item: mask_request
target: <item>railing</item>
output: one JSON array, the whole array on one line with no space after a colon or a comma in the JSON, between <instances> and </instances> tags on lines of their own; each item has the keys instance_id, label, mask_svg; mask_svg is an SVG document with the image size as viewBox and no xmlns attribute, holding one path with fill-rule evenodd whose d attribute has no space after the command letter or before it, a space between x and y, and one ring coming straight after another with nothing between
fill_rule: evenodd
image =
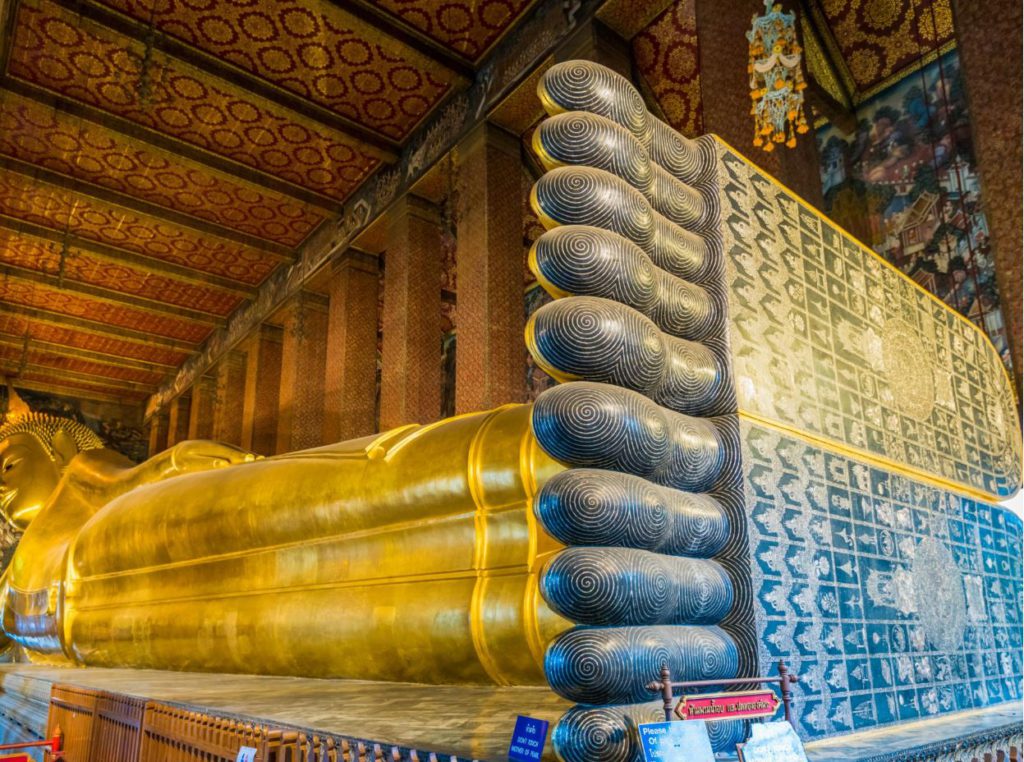
<instances>
[{"instance_id":1,"label":"railing","mask_svg":"<svg viewBox=\"0 0 1024 762\"><path fill-rule=\"evenodd\" d=\"M790 685L799 681L799 677L789 671L784 662L780 660L777 666L779 677L750 677L726 679L673 682L667 664L662 665L661 680L652 682L646 687L650 690L662 694L666 722L672 720L674 706L685 700L685 695L676 700L674 693L675 689L734 686L744 685L779 684L785 720L793 724L790 705L791 701ZM713 717L708 719L714 721Z\"/></svg>"},{"instance_id":2,"label":"railing","mask_svg":"<svg viewBox=\"0 0 1024 762\"><path fill-rule=\"evenodd\" d=\"M61 762L63 759L63 734L58 726L53 736L47 740L24 742L5 744L0 744L0 752L13 751L17 751L29 749L42 748L46 750L47 756L47 762Z\"/></svg>"},{"instance_id":3,"label":"railing","mask_svg":"<svg viewBox=\"0 0 1024 762\"><path fill-rule=\"evenodd\" d=\"M47 758L49 762L235 762L240 746L256 748L256 762L477 762L460 757L434 753L405 746L375 743L330 733L317 733L215 715L149 700L111 693L57 684L51 690L49 729L65 721L75 731L64 736L62 756ZM43 746L52 742L29 743L23 746Z\"/></svg>"}]
</instances>

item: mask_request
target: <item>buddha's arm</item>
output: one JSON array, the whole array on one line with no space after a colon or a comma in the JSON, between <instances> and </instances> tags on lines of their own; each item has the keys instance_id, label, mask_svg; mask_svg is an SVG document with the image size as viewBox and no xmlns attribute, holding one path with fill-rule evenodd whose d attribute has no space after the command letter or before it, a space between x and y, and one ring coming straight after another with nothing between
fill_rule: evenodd
<instances>
[{"instance_id":1,"label":"buddha's arm","mask_svg":"<svg viewBox=\"0 0 1024 762\"><path fill-rule=\"evenodd\" d=\"M105 449L85 450L71 460L53 494L25 532L5 576L2 597L4 631L23 645L44 652L60 651L58 632L58 604L66 554L71 543L88 520L110 502L145 485L178 476L253 460L256 456L229 445L200 440L182 442L136 466L116 452Z\"/></svg>"},{"instance_id":2,"label":"buddha's arm","mask_svg":"<svg viewBox=\"0 0 1024 762\"><path fill-rule=\"evenodd\" d=\"M238 447L210 440L190 440L180 442L136 465L131 464L123 458L107 450L85 451L71 461L64 477L78 491L89 496L89 502L98 508L119 496L138 487L184 474L204 471L255 460L257 456Z\"/></svg>"}]
</instances>

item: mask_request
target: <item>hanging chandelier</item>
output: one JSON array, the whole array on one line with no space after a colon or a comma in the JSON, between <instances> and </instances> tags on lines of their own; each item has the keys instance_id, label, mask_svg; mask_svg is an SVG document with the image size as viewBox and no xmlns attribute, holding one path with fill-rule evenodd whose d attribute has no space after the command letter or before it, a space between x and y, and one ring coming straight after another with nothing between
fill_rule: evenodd
<instances>
[{"instance_id":1,"label":"hanging chandelier","mask_svg":"<svg viewBox=\"0 0 1024 762\"><path fill-rule=\"evenodd\" d=\"M803 103L806 84L800 64L802 50L798 42L795 23L795 14L783 12L780 4L770 0L764 0L765 15L752 17L752 29L747 33L750 59L748 67L752 100L751 113L755 121L754 145L768 152L773 151L776 143L783 143L792 149L796 144L796 135L806 133L808 129Z\"/></svg>"}]
</instances>

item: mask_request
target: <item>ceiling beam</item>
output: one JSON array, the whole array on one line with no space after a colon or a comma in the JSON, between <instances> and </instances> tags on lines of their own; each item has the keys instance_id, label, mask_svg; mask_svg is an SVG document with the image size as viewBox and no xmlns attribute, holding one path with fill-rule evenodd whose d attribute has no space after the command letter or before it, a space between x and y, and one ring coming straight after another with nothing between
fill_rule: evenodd
<instances>
[{"instance_id":1,"label":"ceiling beam","mask_svg":"<svg viewBox=\"0 0 1024 762\"><path fill-rule=\"evenodd\" d=\"M9 264L0 264L0 273L5 278L30 282L99 300L119 306L128 306L152 313L212 326L223 326L226 322L225 318L214 314L130 294L103 287L95 286L65 277L62 284L56 273L46 273Z\"/></svg>"},{"instance_id":2,"label":"ceiling beam","mask_svg":"<svg viewBox=\"0 0 1024 762\"><path fill-rule=\"evenodd\" d=\"M230 279L121 249L70 234L65 237L64 232L6 216L0 214L0 228L62 245L66 242L71 249L80 249L104 261L119 265L135 267L189 284L221 290L246 299L252 299L256 292L256 288Z\"/></svg>"},{"instance_id":3,"label":"ceiling beam","mask_svg":"<svg viewBox=\"0 0 1024 762\"><path fill-rule=\"evenodd\" d=\"M36 165L0 155L0 169L22 175L44 184L61 188L79 195L96 198L104 202L125 208L142 215L188 228L198 234L229 240L258 250L279 261L289 261L294 258L292 250L287 246L215 224L135 197L85 182Z\"/></svg>"},{"instance_id":4,"label":"ceiling beam","mask_svg":"<svg viewBox=\"0 0 1024 762\"><path fill-rule=\"evenodd\" d=\"M183 352L193 352L197 345L189 342L143 331L105 324L101 322L43 309L20 306L14 307L6 305L8 312L25 318L58 326L129 341L162 346Z\"/></svg>"},{"instance_id":5,"label":"ceiling beam","mask_svg":"<svg viewBox=\"0 0 1024 762\"><path fill-rule=\"evenodd\" d=\"M217 56L157 31L151 36L153 48L168 56L190 64L217 78L228 82L279 106L303 115L334 131L343 133L362 143L367 153L386 163L393 163L396 158L397 144L376 131L332 111L291 91L281 88L226 62ZM79 0L54 0L57 4L69 11L136 41L143 42L150 36L150 28L145 24L108 8Z\"/></svg>"},{"instance_id":6,"label":"ceiling beam","mask_svg":"<svg viewBox=\"0 0 1024 762\"><path fill-rule=\"evenodd\" d=\"M48 383L30 379L18 378L12 378L11 383L19 388L46 394L104 402L126 404L124 391L108 393L90 389L86 389L76 386L70 386L58 383ZM134 393L132 400L133 404L128 404L127 407L132 407L136 404L140 404L145 397L144 393Z\"/></svg>"},{"instance_id":7,"label":"ceiling beam","mask_svg":"<svg viewBox=\"0 0 1024 762\"><path fill-rule=\"evenodd\" d=\"M32 368L37 373L50 373L59 372L73 375L84 381L95 379L96 383L111 384L132 384L134 391L144 391L153 387L151 383L118 378L117 370L128 370L124 367L104 363L102 368L87 371L66 369L62 364L63 360L80 358L71 358L66 355L54 353L37 346L33 341L26 346L28 350L18 364L26 369ZM169 375L161 369L132 369L164 376ZM11 346L9 342L2 342L0 346L0 351L6 346ZM13 359L8 357L0 362L14 363ZM24 345L18 345L17 349L21 351Z\"/></svg>"},{"instance_id":8,"label":"ceiling beam","mask_svg":"<svg viewBox=\"0 0 1024 762\"><path fill-rule=\"evenodd\" d=\"M271 191L303 202L329 212L335 212L339 206L338 201L238 162L123 118L5 74L0 81L0 89L7 90L39 103L120 133L129 138L147 143L174 154L178 154L193 161Z\"/></svg>"},{"instance_id":9,"label":"ceiling beam","mask_svg":"<svg viewBox=\"0 0 1024 762\"><path fill-rule=\"evenodd\" d=\"M4 367L5 375L15 378L21 373L29 372L44 375L49 378L60 379L110 388L112 391L120 390L144 394L153 389L152 385L128 381L90 374L71 371L31 362L23 363L18 363L8 360L0 360L0 364Z\"/></svg>"},{"instance_id":10,"label":"ceiling beam","mask_svg":"<svg viewBox=\"0 0 1024 762\"><path fill-rule=\"evenodd\" d=\"M419 30L406 24L381 8L371 0L330 0L336 5L354 14L362 21L372 26L384 35L393 38L460 76L466 80L472 81L476 72L474 66L447 46L426 35Z\"/></svg>"},{"instance_id":11,"label":"ceiling beam","mask_svg":"<svg viewBox=\"0 0 1024 762\"><path fill-rule=\"evenodd\" d=\"M591 20L603 0L575 0L570 4L559 0L540 0L492 49L469 89L454 94L421 125L405 144L398 164L377 172L358 188L341 208L339 219L318 229L302 246L295 263L281 266L262 283L255 300L238 308L230 317L226 328L215 330L186 362L173 380L163 385L147 404L147 416L159 411L183 389L188 388L214 365L220 357L244 339L305 285L318 271L347 250L354 239L414 185L432 166L450 151L541 62L564 46L576 31Z\"/></svg>"},{"instance_id":12,"label":"ceiling beam","mask_svg":"<svg viewBox=\"0 0 1024 762\"><path fill-rule=\"evenodd\" d=\"M824 14L819 2L815 0L798 0L799 4L804 16L809 20L811 29L820 44L824 54L832 65L837 75L841 86L853 105L858 104L858 86L833 32L832 28ZM798 24L798 34L800 33Z\"/></svg>"},{"instance_id":13,"label":"ceiling beam","mask_svg":"<svg viewBox=\"0 0 1024 762\"><path fill-rule=\"evenodd\" d=\"M177 367L163 363L158 363L135 359L67 346L37 339L28 334L29 346L48 353L110 365L118 367L135 369L161 373L168 373ZM26 339L24 335L5 334L0 331L0 345L24 347Z\"/></svg>"}]
</instances>

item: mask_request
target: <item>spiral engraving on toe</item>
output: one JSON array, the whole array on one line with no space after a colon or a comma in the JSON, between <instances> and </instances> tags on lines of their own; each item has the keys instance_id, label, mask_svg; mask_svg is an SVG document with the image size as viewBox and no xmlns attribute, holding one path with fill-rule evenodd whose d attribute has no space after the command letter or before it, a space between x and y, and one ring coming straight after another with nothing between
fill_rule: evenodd
<instances>
[{"instance_id":1,"label":"spiral engraving on toe","mask_svg":"<svg viewBox=\"0 0 1024 762\"><path fill-rule=\"evenodd\" d=\"M651 311L644 311L663 331L679 338L694 340L704 339L720 326L720 319L709 294L705 289L682 280L659 269L655 269L656 295Z\"/></svg>"},{"instance_id":2,"label":"spiral engraving on toe","mask_svg":"<svg viewBox=\"0 0 1024 762\"><path fill-rule=\"evenodd\" d=\"M627 79L601 65L586 61L570 61L554 65L545 72L538 86L538 94L547 113L552 115L567 111L584 111L600 115L624 127L646 147L650 141L649 122L651 118L639 93Z\"/></svg>"},{"instance_id":3,"label":"spiral engraving on toe","mask_svg":"<svg viewBox=\"0 0 1024 762\"><path fill-rule=\"evenodd\" d=\"M706 290L682 280L656 267L640 247L616 233L591 226L569 225L549 229L532 246L529 257L530 267L546 290L558 299L568 295L597 296L624 304L646 315L662 330L676 337L693 340L703 339L720 324L719 316Z\"/></svg>"},{"instance_id":4,"label":"spiral engraving on toe","mask_svg":"<svg viewBox=\"0 0 1024 762\"><path fill-rule=\"evenodd\" d=\"M666 350L661 333L652 322L630 308L613 301L594 297L572 297L545 305L531 317L527 335L531 337L529 349L542 367L550 367L576 378L608 383L644 391L658 386L666 370Z\"/></svg>"},{"instance_id":5,"label":"spiral engraving on toe","mask_svg":"<svg viewBox=\"0 0 1024 762\"><path fill-rule=\"evenodd\" d=\"M733 602L732 584L722 568L715 561L663 555L639 549L578 546L563 550L547 564L541 578L541 592L553 610L574 622L595 625L716 624L729 612Z\"/></svg>"},{"instance_id":6,"label":"spiral engraving on toe","mask_svg":"<svg viewBox=\"0 0 1024 762\"><path fill-rule=\"evenodd\" d=\"M615 472L581 468L561 472L548 481L535 499L535 512L549 534L567 545L618 546L642 549L673 555L684 555L706 558L713 556L721 550L729 536L729 522L723 507L711 496L683 492L651 483L639 477Z\"/></svg>"},{"instance_id":7,"label":"spiral engraving on toe","mask_svg":"<svg viewBox=\"0 0 1024 762\"><path fill-rule=\"evenodd\" d=\"M721 469L723 461L723 448L718 434L712 425L699 419L681 415L672 415L667 418L670 444L666 460L661 463L650 476L654 481L688 491L706 491L711 488Z\"/></svg>"},{"instance_id":8,"label":"spiral engraving on toe","mask_svg":"<svg viewBox=\"0 0 1024 762\"><path fill-rule=\"evenodd\" d=\"M665 343L666 368L657 387L652 389L650 395L656 402L675 411L685 413L702 413L706 403L718 389L720 374L717 362L713 353L702 345L662 335Z\"/></svg>"},{"instance_id":9,"label":"spiral engraving on toe","mask_svg":"<svg viewBox=\"0 0 1024 762\"><path fill-rule=\"evenodd\" d=\"M720 437L713 423L665 410L641 394L624 388L589 382L576 382L557 386L543 392L534 405L531 418L533 432L542 448L553 458L569 465L608 469L650 478L660 484L689 491L701 492L709 490L715 483L723 463Z\"/></svg>"},{"instance_id":10,"label":"spiral engraving on toe","mask_svg":"<svg viewBox=\"0 0 1024 762\"><path fill-rule=\"evenodd\" d=\"M544 662L545 675L554 691L567 699L585 704L609 704L639 702L653 697L646 685L658 676L662 664L668 665L675 680L727 679L735 676L739 665L737 645L726 632L714 626L591 627L579 626L562 633L549 645Z\"/></svg>"},{"instance_id":11,"label":"spiral engraving on toe","mask_svg":"<svg viewBox=\"0 0 1024 762\"><path fill-rule=\"evenodd\" d=\"M691 414L703 412L718 390L720 375L718 363L713 353L701 345L663 334L654 323L635 310L613 301L594 297L569 297L546 305L532 315L526 330L528 350L540 366L560 381L581 380L612 384L641 392L658 403L674 411Z\"/></svg>"},{"instance_id":12,"label":"spiral engraving on toe","mask_svg":"<svg viewBox=\"0 0 1024 762\"><path fill-rule=\"evenodd\" d=\"M583 112L568 112L545 120L534 133L532 146L547 170L566 165L586 166L604 170L621 178L646 195L650 192L653 180L652 167L648 154L638 140L628 131L616 123L595 114Z\"/></svg>"},{"instance_id":13,"label":"spiral engraving on toe","mask_svg":"<svg viewBox=\"0 0 1024 762\"><path fill-rule=\"evenodd\" d=\"M653 703L600 707L578 706L571 709L559 720L552 732L552 745L558 758L564 762L634 762L642 757L636 729L640 723L664 721L660 703ZM712 749L717 752L735 752L736 744L745 740L746 728L744 722L726 720L707 724Z\"/></svg>"},{"instance_id":14,"label":"spiral engraving on toe","mask_svg":"<svg viewBox=\"0 0 1024 762\"><path fill-rule=\"evenodd\" d=\"M708 264L707 257L707 244L700 236L684 230L661 215L653 215L653 230L650 244L644 248L649 254L655 265L667 272L690 281L699 282L706 276Z\"/></svg>"},{"instance_id":15,"label":"spiral engraving on toe","mask_svg":"<svg viewBox=\"0 0 1024 762\"><path fill-rule=\"evenodd\" d=\"M564 762L635 762L639 748L634 736L636 731L632 723L628 721L621 707L590 708L575 707L560 718L552 734L552 745L558 758ZM656 711L648 710L643 721L658 721Z\"/></svg>"},{"instance_id":16,"label":"spiral engraving on toe","mask_svg":"<svg viewBox=\"0 0 1024 762\"><path fill-rule=\"evenodd\" d=\"M648 149L651 160L656 163L682 182L692 186L705 183L715 167L714 149L706 150L701 147L701 140L695 141L681 135L662 121L652 117L648 124L651 137L649 143L644 144Z\"/></svg>"},{"instance_id":17,"label":"spiral engraving on toe","mask_svg":"<svg viewBox=\"0 0 1024 762\"><path fill-rule=\"evenodd\" d=\"M543 392L535 403L531 418L531 425L541 447L552 457L567 464L608 469L641 475L648 474L668 456L668 425L665 417L655 404L641 395L606 385L578 382L554 387Z\"/></svg>"},{"instance_id":18,"label":"spiral engraving on toe","mask_svg":"<svg viewBox=\"0 0 1024 762\"><path fill-rule=\"evenodd\" d=\"M579 295L603 297L628 305L646 314L656 309L656 269L648 256L635 244L612 232L589 226L567 225L548 230L534 243L529 256L530 268L552 296Z\"/></svg>"},{"instance_id":19,"label":"spiral engraving on toe","mask_svg":"<svg viewBox=\"0 0 1024 762\"><path fill-rule=\"evenodd\" d=\"M660 167L654 165L649 197L653 207L669 220L690 230L700 230L707 222L703 197L698 191L684 184Z\"/></svg>"},{"instance_id":20,"label":"spiral engraving on toe","mask_svg":"<svg viewBox=\"0 0 1024 762\"><path fill-rule=\"evenodd\" d=\"M554 169L540 178L531 190L531 202L536 213L546 227L564 224L591 225L621 234L647 250L651 245L654 233L653 212L644 195L614 175L599 169L569 166Z\"/></svg>"}]
</instances>

